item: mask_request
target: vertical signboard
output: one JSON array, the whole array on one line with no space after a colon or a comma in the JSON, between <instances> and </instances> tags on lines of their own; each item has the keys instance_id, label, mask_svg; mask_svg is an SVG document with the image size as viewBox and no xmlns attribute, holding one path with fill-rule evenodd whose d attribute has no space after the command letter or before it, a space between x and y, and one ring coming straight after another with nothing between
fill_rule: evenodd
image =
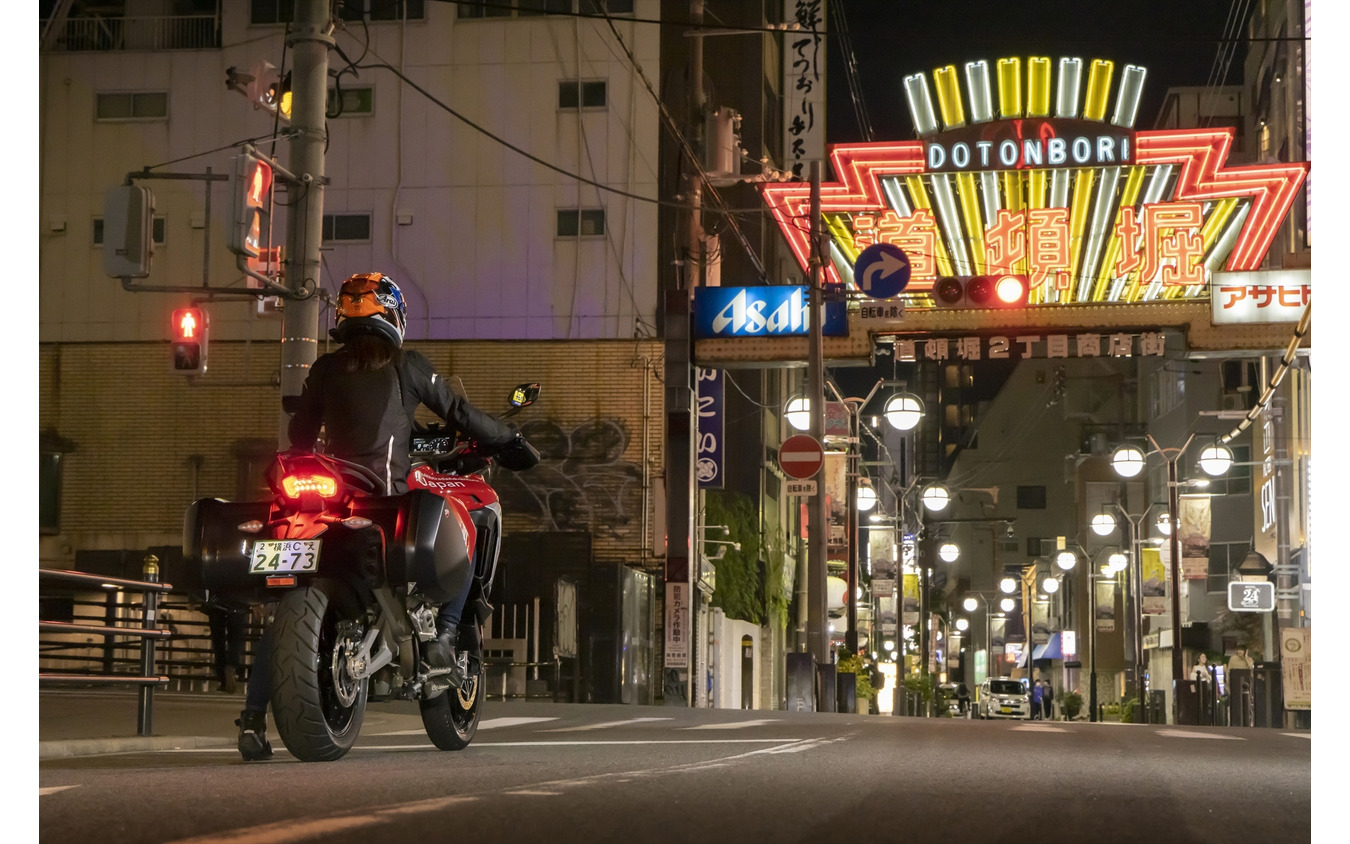
<instances>
[{"instance_id":1,"label":"vertical signboard","mask_svg":"<svg viewBox=\"0 0 1350 844\"><path fill-rule=\"evenodd\" d=\"M1115 631L1115 605L1116 581L1111 579L1100 579L1095 582L1095 608L1096 630L1099 632L1110 633Z\"/></svg>"},{"instance_id":2,"label":"vertical signboard","mask_svg":"<svg viewBox=\"0 0 1350 844\"><path fill-rule=\"evenodd\" d=\"M920 589L919 576L917 572L906 572L903 576L902 611L902 623L911 626L917 625L919 621L920 603Z\"/></svg>"},{"instance_id":3,"label":"vertical signboard","mask_svg":"<svg viewBox=\"0 0 1350 844\"><path fill-rule=\"evenodd\" d=\"M1286 709L1311 710L1311 627L1289 627L1280 630L1280 641L1284 704Z\"/></svg>"},{"instance_id":4,"label":"vertical signboard","mask_svg":"<svg viewBox=\"0 0 1350 844\"><path fill-rule=\"evenodd\" d=\"M1167 613L1167 568L1164 563L1161 548L1143 548L1140 553L1141 565L1141 582L1142 614L1160 615Z\"/></svg>"},{"instance_id":5,"label":"vertical signboard","mask_svg":"<svg viewBox=\"0 0 1350 844\"><path fill-rule=\"evenodd\" d=\"M811 160L825 160L825 124L826 0L784 0L784 22L798 24L800 31L785 32L783 50L784 148L785 166L796 179L808 178L808 165Z\"/></svg>"},{"instance_id":6,"label":"vertical signboard","mask_svg":"<svg viewBox=\"0 0 1350 844\"><path fill-rule=\"evenodd\" d=\"M1211 525L1211 501L1209 495L1199 496L1181 496L1179 500L1179 541L1181 548L1181 574L1184 580L1205 580L1208 575L1208 568Z\"/></svg>"},{"instance_id":7,"label":"vertical signboard","mask_svg":"<svg viewBox=\"0 0 1350 844\"><path fill-rule=\"evenodd\" d=\"M695 471L699 489L723 488L724 398L724 374L722 370L695 367L697 405L697 446L695 458Z\"/></svg>"},{"instance_id":8,"label":"vertical signboard","mask_svg":"<svg viewBox=\"0 0 1350 844\"><path fill-rule=\"evenodd\" d=\"M666 582L665 616L665 631L664 664L666 669L687 669L689 665L689 583Z\"/></svg>"}]
</instances>

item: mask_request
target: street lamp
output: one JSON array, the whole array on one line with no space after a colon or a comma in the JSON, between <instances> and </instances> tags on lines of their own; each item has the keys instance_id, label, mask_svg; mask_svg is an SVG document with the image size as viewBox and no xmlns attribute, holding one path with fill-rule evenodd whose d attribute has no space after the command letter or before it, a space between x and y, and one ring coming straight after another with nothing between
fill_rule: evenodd
<instances>
[{"instance_id":1,"label":"street lamp","mask_svg":"<svg viewBox=\"0 0 1350 844\"><path fill-rule=\"evenodd\" d=\"M950 494L946 487L941 484L931 484L922 491L921 501L929 511L936 512L943 510L947 507L950 501Z\"/></svg>"},{"instance_id":2,"label":"street lamp","mask_svg":"<svg viewBox=\"0 0 1350 844\"><path fill-rule=\"evenodd\" d=\"M1070 571L1076 566L1077 560L1077 556L1073 551L1066 549L1062 549L1056 554L1055 561L1057 566L1062 570L1066 572Z\"/></svg>"},{"instance_id":3,"label":"street lamp","mask_svg":"<svg viewBox=\"0 0 1350 844\"><path fill-rule=\"evenodd\" d=\"M884 407L883 414L890 425L898 430L907 431L914 429L920 422L924 412L922 402L915 396L908 394L897 394L888 399Z\"/></svg>"},{"instance_id":4,"label":"street lamp","mask_svg":"<svg viewBox=\"0 0 1350 844\"><path fill-rule=\"evenodd\" d=\"M1122 445L1113 452L1111 459L1111 465L1118 475L1125 478L1133 478L1140 474L1146 466L1146 457L1143 451L1136 446L1128 445Z\"/></svg>"},{"instance_id":5,"label":"street lamp","mask_svg":"<svg viewBox=\"0 0 1350 844\"><path fill-rule=\"evenodd\" d=\"M856 502L857 509L861 512L867 512L871 510L876 506L878 499L876 491L868 484L864 485L860 485L857 491Z\"/></svg>"},{"instance_id":6,"label":"street lamp","mask_svg":"<svg viewBox=\"0 0 1350 844\"><path fill-rule=\"evenodd\" d=\"M1217 476L1225 474L1233 462L1233 453L1227 446L1216 443L1202 449L1198 461L1201 469L1210 476Z\"/></svg>"},{"instance_id":7,"label":"street lamp","mask_svg":"<svg viewBox=\"0 0 1350 844\"><path fill-rule=\"evenodd\" d=\"M999 581L999 587L1000 591L1006 594L1011 594L1017 590L1017 580L1012 577L1005 577Z\"/></svg>"},{"instance_id":8,"label":"street lamp","mask_svg":"<svg viewBox=\"0 0 1350 844\"><path fill-rule=\"evenodd\" d=\"M1100 536L1106 536L1115 530L1116 526L1116 522L1114 518L1111 514L1103 512L1096 515L1092 518L1090 525L1093 532Z\"/></svg>"},{"instance_id":9,"label":"street lamp","mask_svg":"<svg viewBox=\"0 0 1350 844\"><path fill-rule=\"evenodd\" d=\"M806 431L810 426L810 400L803 397L793 397L787 404L784 411L784 416L792 427L799 431Z\"/></svg>"},{"instance_id":10,"label":"street lamp","mask_svg":"<svg viewBox=\"0 0 1350 844\"><path fill-rule=\"evenodd\" d=\"M939 545L938 551L938 555L941 560L947 563L953 563L960 557L960 548L954 541L946 540Z\"/></svg>"}]
</instances>

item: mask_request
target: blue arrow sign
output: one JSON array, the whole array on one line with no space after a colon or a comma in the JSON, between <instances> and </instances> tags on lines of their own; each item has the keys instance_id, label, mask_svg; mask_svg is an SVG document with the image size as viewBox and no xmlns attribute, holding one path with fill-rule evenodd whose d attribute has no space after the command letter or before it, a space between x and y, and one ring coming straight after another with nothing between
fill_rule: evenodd
<instances>
[{"instance_id":1,"label":"blue arrow sign","mask_svg":"<svg viewBox=\"0 0 1350 844\"><path fill-rule=\"evenodd\" d=\"M884 299L896 296L907 287L910 276L910 262L901 248L889 243L878 243L865 248L860 254L854 266L854 280L861 292L874 298Z\"/></svg>"}]
</instances>

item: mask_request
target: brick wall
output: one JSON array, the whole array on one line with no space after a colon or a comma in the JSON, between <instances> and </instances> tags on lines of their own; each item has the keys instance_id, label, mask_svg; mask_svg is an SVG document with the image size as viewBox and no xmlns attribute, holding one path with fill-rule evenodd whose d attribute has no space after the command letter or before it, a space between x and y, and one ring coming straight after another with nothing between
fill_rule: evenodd
<instances>
[{"instance_id":1,"label":"brick wall","mask_svg":"<svg viewBox=\"0 0 1350 844\"><path fill-rule=\"evenodd\" d=\"M278 362L277 343L212 342L207 375L193 383L171 371L166 343L48 344L40 345L40 428L75 442L64 460L60 536L43 546L72 549L177 543L185 507L195 497L238 497L241 443L275 441L281 420L275 377ZM546 453L543 464L517 477L503 472L500 483L508 530L590 529L597 561L641 563L652 533L653 496L647 491L663 483L663 389L656 377L662 346L656 341L496 342L492 341L413 342L445 376L459 376L473 403L490 412L504 411L510 386L535 380L543 384L539 402L514 419Z\"/></svg>"}]
</instances>

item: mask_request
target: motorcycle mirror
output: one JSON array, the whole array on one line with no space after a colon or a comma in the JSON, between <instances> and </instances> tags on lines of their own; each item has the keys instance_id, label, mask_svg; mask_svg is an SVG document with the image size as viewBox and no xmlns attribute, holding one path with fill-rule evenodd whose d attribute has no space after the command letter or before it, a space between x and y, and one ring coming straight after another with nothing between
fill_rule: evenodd
<instances>
[{"instance_id":1,"label":"motorcycle mirror","mask_svg":"<svg viewBox=\"0 0 1350 844\"><path fill-rule=\"evenodd\" d=\"M518 385L513 389L509 401L512 408L522 408L530 405L534 403L538 396L540 391L540 384L536 382L534 383L526 383Z\"/></svg>"}]
</instances>

